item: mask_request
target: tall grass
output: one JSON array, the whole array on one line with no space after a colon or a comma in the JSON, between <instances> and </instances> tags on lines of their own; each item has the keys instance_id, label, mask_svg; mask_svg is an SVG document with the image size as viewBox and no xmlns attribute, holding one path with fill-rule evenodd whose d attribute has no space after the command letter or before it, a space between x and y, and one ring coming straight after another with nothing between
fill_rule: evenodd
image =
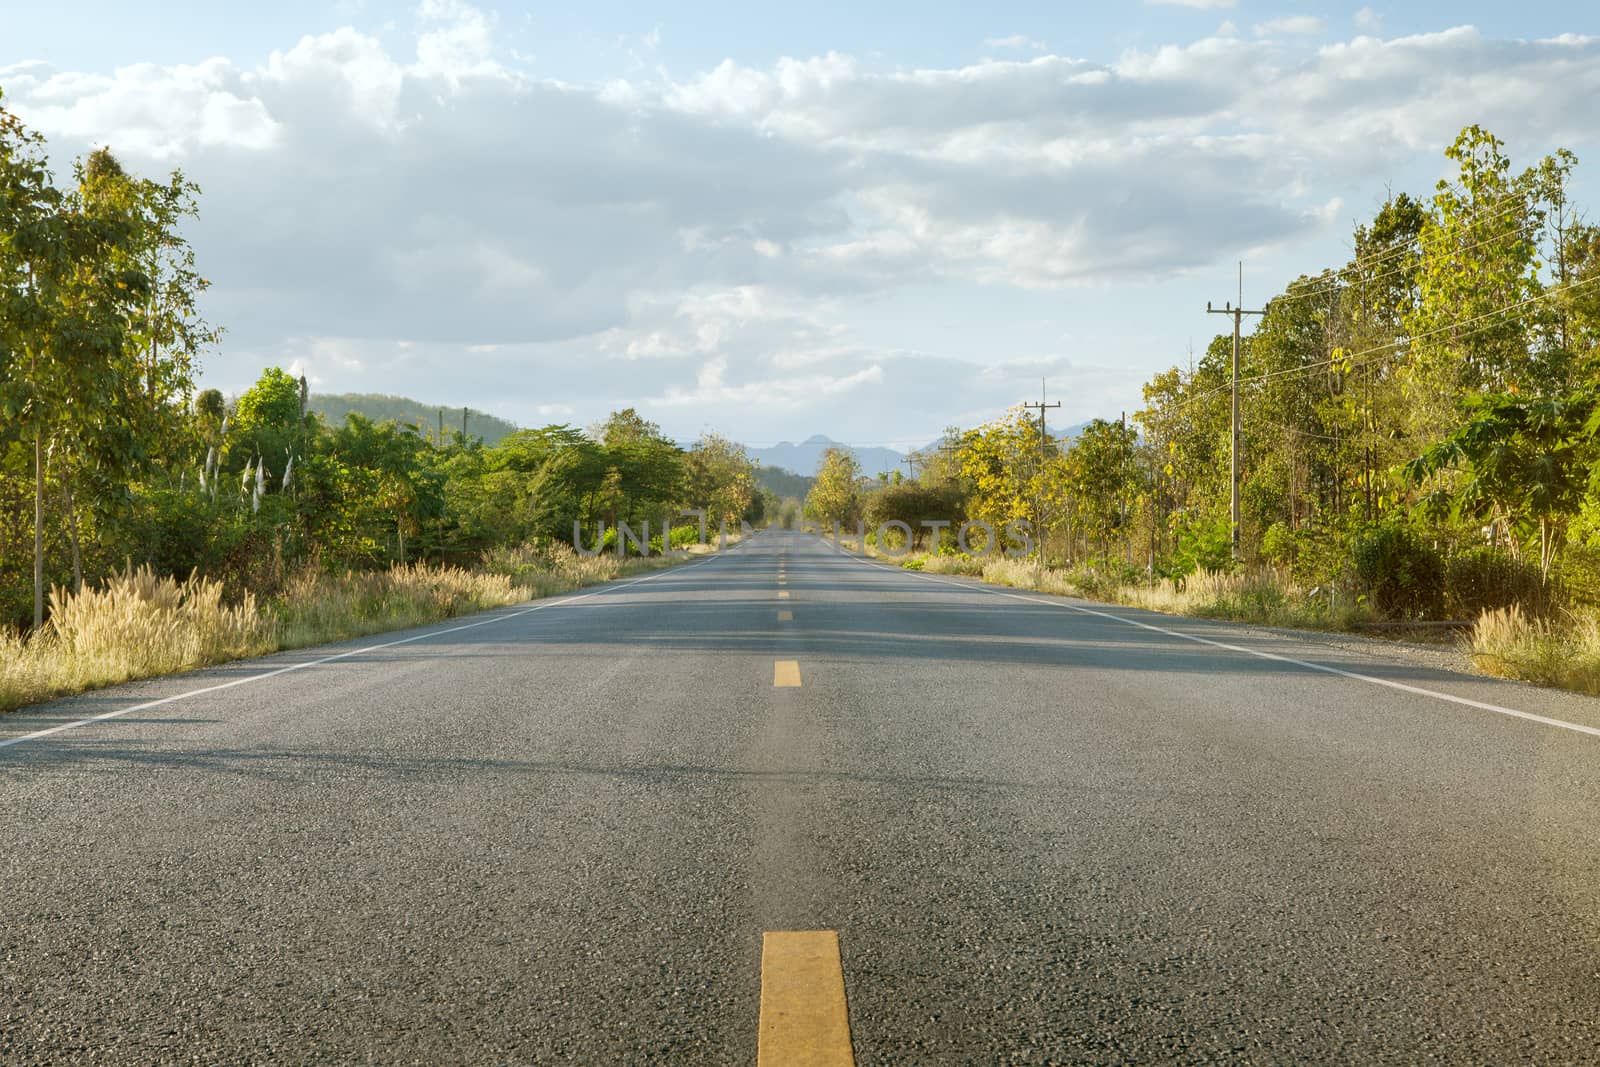
<instances>
[{"instance_id":1,"label":"tall grass","mask_svg":"<svg viewBox=\"0 0 1600 1067\"><path fill-rule=\"evenodd\" d=\"M413 564L385 571L331 575L310 569L291 578L275 608L277 648L293 648L417 625L519 602L528 598L503 575L472 572L456 567Z\"/></svg>"},{"instance_id":2,"label":"tall grass","mask_svg":"<svg viewBox=\"0 0 1600 1067\"><path fill-rule=\"evenodd\" d=\"M224 604L221 584L195 576L184 582L158 577L147 567L116 575L98 587L87 588L75 595L59 589L52 591L50 623L29 639L10 632L0 633L0 710L144 677L193 669L230 659L263 653L275 647L274 625L248 594L234 605Z\"/></svg>"},{"instance_id":3,"label":"tall grass","mask_svg":"<svg viewBox=\"0 0 1600 1067\"><path fill-rule=\"evenodd\" d=\"M1526 615L1517 607L1484 611L1466 639L1466 648L1476 666L1489 674L1600 695L1600 613L1571 613L1564 621L1555 622Z\"/></svg>"},{"instance_id":4,"label":"tall grass","mask_svg":"<svg viewBox=\"0 0 1600 1067\"><path fill-rule=\"evenodd\" d=\"M1269 567L1239 572L1201 572L1182 580L1129 581L1125 572L1088 565L1072 569L1040 568L1033 559L942 554L917 554L896 559L869 547L869 552L917 571L978 576L988 583L1132 606L1168 613L1282 626L1344 630L1373 619L1372 611L1353 595L1330 589L1306 589L1293 582L1284 571Z\"/></svg>"},{"instance_id":5,"label":"tall grass","mask_svg":"<svg viewBox=\"0 0 1600 1067\"><path fill-rule=\"evenodd\" d=\"M50 622L30 637L0 628L0 711L131 680L190 670L234 659L413 626L565 592L624 576L669 567L685 558L583 556L564 544L497 549L486 554L479 570L421 564L394 567L390 571L329 574L311 568L289 578L281 596L264 605L249 593L227 604L221 583L197 576L183 582L156 576L150 568L131 569L74 595L58 589L51 593Z\"/></svg>"}]
</instances>

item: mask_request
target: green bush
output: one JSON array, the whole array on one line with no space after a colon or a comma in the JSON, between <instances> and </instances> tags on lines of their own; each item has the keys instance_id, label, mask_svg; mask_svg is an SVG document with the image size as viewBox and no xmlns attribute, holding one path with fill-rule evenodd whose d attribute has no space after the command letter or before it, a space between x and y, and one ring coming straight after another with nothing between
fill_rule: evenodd
<instances>
[{"instance_id":1,"label":"green bush","mask_svg":"<svg viewBox=\"0 0 1600 1067\"><path fill-rule=\"evenodd\" d=\"M1231 525L1227 516L1212 518L1201 517L1181 519L1175 526L1175 547L1164 569L1166 576L1180 579L1197 572L1214 572L1231 571L1234 567L1231 544Z\"/></svg>"},{"instance_id":2,"label":"green bush","mask_svg":"<svg viewBox=\"0 0 1600 1067\"><path fill-rule=\"evenodd\" d=\"M1295 535L1285 523L1274 523L1265 530L1261 542L1261 555L1270 562L1281 566L1292 564L1297 554L1297 547Z\"/></svg>"},{"instance_id":3,"label":"green bush","mask_svg":"<svg viewBox=\"0 0 1600 1067\"><path fill-rule=\"evenodd\" d=\"M1484 612L1516 606L1531 617L1548 618L1560 611L1565 599L1553 583L1546 582L1537 565L1529 561L1513 559L1508 553L1491 546L1478 546L1455 553L1448 559L1445 569L1445 606L1453 618L1474 619Z\"/></svg>"},{"instance_id":4,"label":"green bush","mask_svg":"<svg viewBox=\"0 0 1600 1067\"><path fill-rule=\"evenodd\" d=\"M1356 537L1352 545L1352 554L1358 576L1367 588L1371 607L1388 618L1409 619L1437 617L1443 608L1444 565L1440 555L1409 528L1398 524L1384 524L1367 529Z\"/></svg>"}]
</instances>

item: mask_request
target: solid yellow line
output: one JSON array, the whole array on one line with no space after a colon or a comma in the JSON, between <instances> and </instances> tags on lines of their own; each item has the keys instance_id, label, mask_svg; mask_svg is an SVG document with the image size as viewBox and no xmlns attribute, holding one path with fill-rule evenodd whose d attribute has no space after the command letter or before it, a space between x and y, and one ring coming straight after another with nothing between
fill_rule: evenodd
<instances>
[{"instance_id":1,"label":"solid yellow line","mask_svg":"<svg viewBox=\"0 0 1600 1067\"><path fill-rule=\"evenodd\" d=\"M778 621L782 622L791 621L793 620L793 612L789 610L780 610L777 615Z\"/></svg>"},{"instance_id":2,"label":"solid yellow line","mask_svg":"<svg viewBox=\"0 0 1600 1067\"><path fill-rule=\"evenodd\" d=\"M765 932L763 938L758 1056L758 1067L854 1067L837 931L831 930Z\"/></svg>"},{"instance_id":3,"label":"solid yellow line","mask_svg":"<svg viewBox=\"0 0 1600 1067\"><path fill-rule=\"evenodd\" d=\"M780 590L777 595L779 599L789 599L790 595L787 590Z\"/></svg>"},{"instance_id":4,"label":"solid yellow line","mask_svg":"<svg viewBox=\"0 0 1600 1067\"><path fill-rule=\"evenodd\" d=\"M773 687L800 687L802 683L798 662L791 660L780 660L775 662Z\"/></svg>"}]
</instances>

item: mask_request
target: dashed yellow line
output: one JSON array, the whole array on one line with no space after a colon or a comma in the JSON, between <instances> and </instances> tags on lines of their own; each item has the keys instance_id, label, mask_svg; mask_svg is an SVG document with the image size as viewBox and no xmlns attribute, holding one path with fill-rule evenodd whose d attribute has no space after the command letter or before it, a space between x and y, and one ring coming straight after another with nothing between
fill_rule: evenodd
<instances>
[{"instance_id":1,"label":"dashed yellow line","mask_svg":"<svg viewBox=\"0 0 1600 1067\"><path fill-rule=\"evenodd\" d=\"M798 687L802 685L798 662L793 660L777 660L774 666L774 687Z\"/></svg>"},{"instance_id":2,"label":"dashed yellow line","mask_svg":"<svg viewBox=\"0 0 1600 1067\"><path fill-rule=\"evenodd\" d=\"M763 934L758 1052L758 1067L854 1067L837 933L833 930L806 931L771 931Z\"/></svg>"},{"instance_id":3,"label":"dashed yellow line","mask_svg":"<svg viewBox=\"0 0 1600 1067\"><path fill-rule=\"evenodd\" d=\"M777 614L778 621L783 622L793 621L793 611L784 609L786 610L779 610Z\"/></svg>"},{"instance_id":4,"label":"dashed yellow line","mask_svg":"<svg viewBox=\"0 0 1600 1067\"><path fill-rule=\"evenodd\" d=\"M786 590L779 590L777 594L779 599L790 599L790 593Z\"/></svg>"}]
</instances>

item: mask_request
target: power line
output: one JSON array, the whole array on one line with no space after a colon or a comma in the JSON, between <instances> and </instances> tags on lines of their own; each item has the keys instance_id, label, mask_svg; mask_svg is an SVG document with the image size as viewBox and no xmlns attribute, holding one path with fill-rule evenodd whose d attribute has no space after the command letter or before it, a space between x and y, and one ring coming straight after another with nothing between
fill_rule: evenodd
<instances>
[{"instance_id":1,"label":"power line","mask_svg":"<svg viewBox=\"0 0 1600 1067\"><path fill-rule=\"evenodd\" d=\"M1369 277L1352 280L1342 280L1337 276L1356 268L1353 263L1350 267L1342 267L1336 272L1329 270L1322 274L1334 274L1334 280L1316 288L1308 288L1297 293L1286 293L1281 296L1275 296L1266 304L1284 304L1295 301L1306 301L1326 293L1336 293L1343 288L1353 288L1358 285L1370 285L1413 269L1413 264L1397 267ZM1505 235L1497 234L1461 248L1453 248L1453 253L1468 253L1484 246L1500 242Z\"/></svg>"},{"instance_id":2,"label":"power line","mask_svg":"<svg viewBox=\"0 0 1600 1067\"><path fill-rule=\"evenodd\" d=\"M1422 233L1389 243L1381 250L1364 258L1358 256L1351 265L1357 267L1366 267L1384 262L1409 250L1412 245L1423 243ZM1481 217L1495 205L1487 205L1458 220L1451 230L1476 222L1499 218L1523 209L1524 205L1519 193L1507 193L1497 199L1496 204L1516 199L1517 202L1499 212Z\"/></svg>"},{"instance_id":3,"label":"power line","mask_svg":"<svg viewBox=\"0 0 1600 1067\"><path fill-rule=\"evenodd\" d=\"M1546 290L1530 298L1417 334L1362 350L1345 354L1339 358L1324 360L1290 369L1243 376L1239 379L1241 385L1276 380L1325 368L1340 362L1354 360L1364 356L1403 346L1499 315L1514 311L1554 296L1600 282L1600 274ZM1189 397L1164 410L1168 413L1176 413L1231 388L1231 381Z\"/></svg>"}]
</instances>

